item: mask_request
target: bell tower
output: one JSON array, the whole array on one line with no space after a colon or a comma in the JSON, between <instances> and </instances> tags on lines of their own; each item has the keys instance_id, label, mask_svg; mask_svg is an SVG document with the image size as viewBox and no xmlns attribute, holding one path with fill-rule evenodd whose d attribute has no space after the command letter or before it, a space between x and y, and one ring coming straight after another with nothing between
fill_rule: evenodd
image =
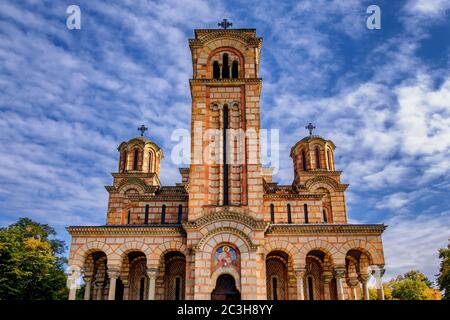
<instances>
[{"instance_id":1,"label":"bell tower","mask_svg":"<svg viewBox=\"0 0 450 320\"><path fill-rule=\"evenodd\" d=\"M259 136L260 126L260 104L261 80L258 76L262 38L256 36L256 29L227 29L231 24L225 20L218 25L224 29L195 29L195 38L189 40L189 45L192 53L193 77L190 81L192 101L191 148L191 160L189 178L189 220L198 219L207 208L228 207L238 207L252 216L262 218L263 198L263 189L261 173L260 146Z\"/></svg>"}]
</instances>

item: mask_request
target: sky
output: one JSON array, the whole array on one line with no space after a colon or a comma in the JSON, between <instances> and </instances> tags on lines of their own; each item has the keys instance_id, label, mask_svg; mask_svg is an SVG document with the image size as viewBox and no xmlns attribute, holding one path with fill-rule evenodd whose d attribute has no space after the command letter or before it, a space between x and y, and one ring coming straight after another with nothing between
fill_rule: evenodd
<instances>
[{"instance_id":1,"label":"sky","mask_svg":"<svg viewBox=\"0 0 450 320\"><path fill-rule=\"evenodd\" d=\"M6 226L25 216L55 227L59 237L69 243L70 239L64 228L69 225L97 225L105 223L108 195L103 186L112 184L111 172L118 170L118 144L139 134L136 128L144 123L149 129L147 135L163 148L166 156L161 165L161 180L166 186L181 181L176 164L171 161L170 152L178 142L169 139L176 128L189 130L191 104L188 80L193 76L188 38L192 38L194 29L217 28L217 23L225 17L233 23L233 28L254 28L263 39L260 72L263 82L261 105L261 128L280 130L280 165L275 180L282 184L292 184L293 171L289 148L306 135L305 125L311 121L317 126L315 133L335 142L336 169L343 171L342 182L351 184L346 193L348 214L351 223L383 223L389 226L383 235L386 263L386 279L413 269L419 269L433 280L439 269L438 249L447 246L450 230L450 0L362 1L358 0L340 1L323 0L303 1L204 1L200 0L128 1L68 1L2 0L0 6L0 226ZM369 30L366 26L367 6L377 4L381 10L381 30ZM81 8L81 30L68 30L66 8L74 3Z\"/></svg>"}]
</instances>

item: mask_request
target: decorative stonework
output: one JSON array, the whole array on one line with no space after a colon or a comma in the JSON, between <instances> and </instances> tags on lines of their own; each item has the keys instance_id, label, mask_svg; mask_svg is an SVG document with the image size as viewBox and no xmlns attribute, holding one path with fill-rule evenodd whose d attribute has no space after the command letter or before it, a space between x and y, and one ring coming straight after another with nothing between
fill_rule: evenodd
<instances>
[{"instance_id":1,"label":"decorative stonework","mask_svg":"<svg viewBox=\"0 0 450 320\"><path fill-rule=\"evenodd\" d=\"M191 163L190 168L180 168L180 182L173 186L160 186L160 162L163 156L163 150L144 135L143 126L142 135L120 144L118 150L118 171L112 174L113 184L105 187L109 195L106 226L73 226L66 228L72 237L69 258L69 299L75 299L80 276L85 279L84 296L85 300L128 299L210 299L214 297L252 299L369 299L367 283L371 274L376 277L378 298L383 299L381 280L385 264L381 237L386 225L348 224L345 191L348 185L341 183L341 171L335 170L333 141L311 134L298 141L291 149L294 172L292 185L280 185L273 180L273 170L261 167L260 139L248 139L244 145L215 151L232 151L234 157L243 157L243 164ZM235 129L259 133L262 116L260 110L262 80L259 75L261 38L257 37L255 29L195 30L195 39L189 39L194 74L189 81L192 100L192 114L191 159L199 159L208 143L203 134L197 135L197 124L201 124L201 131Z\"/></svg>"}]
</instances>

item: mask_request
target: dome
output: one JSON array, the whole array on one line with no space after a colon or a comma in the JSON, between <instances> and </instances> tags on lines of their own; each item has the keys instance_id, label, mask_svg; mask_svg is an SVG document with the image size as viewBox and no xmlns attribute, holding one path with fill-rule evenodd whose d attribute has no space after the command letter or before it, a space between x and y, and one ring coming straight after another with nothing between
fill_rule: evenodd
<instances>
[{"instance_id":1,"label":"dome","mask_svg":"<svg viewBox=\"0 0 450 320\"><path fill-rule=\"evenodd\" d=\"M163 157L163 151L157 144L150 139L142 135L123 142L119 145L118 150L120 154L119 167L119 173L129 172L150 173L156 173L159 177L160 167L160 162Z\"/></svg>"}]
</instances>

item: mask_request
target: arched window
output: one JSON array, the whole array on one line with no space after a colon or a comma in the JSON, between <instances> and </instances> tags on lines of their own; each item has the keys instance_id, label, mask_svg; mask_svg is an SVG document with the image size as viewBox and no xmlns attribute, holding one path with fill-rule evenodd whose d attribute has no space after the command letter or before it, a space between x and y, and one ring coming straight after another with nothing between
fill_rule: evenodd
<instances>
[{"instance_id":1,"label":"arched window","mask_svg":"<svg viewBox=\"0 0 450 320\"><path fill-rule=\"evenodd\" d=\"M304 204L304 219L305 223L309 223L308 210L308 205L306 204Z\"/></svg>"},{"instance_id":2,"label":"arched window","mask_svg":"<svg viewBox=\"0 0 450 320\"><path fill-rule=\"evenodd\" d=\"M328 166L328 170L334 170L332 169L332 165L330 151L328 148L327 150Z\"/></svg>"},{"instance_id":3,"label":"arched window","mask_svg":"<svg viewBox=\"0 0 450 320\"><path fill-rule=\"evenodd\" d=\"M215 79L219 79L220 77L220 68L219 63L218 61L214 61L213 64L213 78Z\"/></svg>"},{"instance_id":4,"label":"arched window","mask_svg":"<svg viewBox=\"0 0 450 320\"><path fill-rule=\"evenodd\" d=\"M149 152L148 155L148 171L150 174L151 170L151 166L152 160L151 152Z\"/></svg>"},{"instance_id":5,"label":"arched window","mask_svg":"<svg viewBox=\"0 0 450 320\"><path fill-rule=\"evenodd\" d=\"M166 209L166 205L162 205L162 210L161 219L161 223L164 224L165 222Z\"/></svg>"},{"instance_id":6,"label":"arched window","mask_svg":"<svg viewBox=\"0 0 450 320\"><path fill-rule=\"evenodd\" d=\"M229 110L226 104L223 107L223 133L222 131L223 144L222 142L223 148L222 153L224 161L223 170L223 205L229 205L229 167L228 163L229 161L227 148L228 144L227 138L228 132L227 134L227 129L229 129Z\"/></svg>"},{"instance_id":7,"label":"arched window","mask_svg":"<svg viewBox=\"0 0 450 320\"><path fill-rule=\"evenodd\" d=\"M145 207L145 211L144 224L148 224L149 210L149 206L148 203Z\"/></svg>"},{"instance_id":8,"label":"arched window","mask_svg":"<svg viewBox=\"0 0 450 320\"><path fill-rule=\"evenodd\" d=\"M234 60L232 64L232 78L239 78L239 68L238 61L236 60Z\"/></svg>"},{"instance_id":9,"label":"arched window","mask_svg":"<svg viewBox=\"0 0 450 320\"><path fill-rule=\"evenodd\" d=\"M292 222L291 209L291 205L289 204L287 204L287 220L290 225Z\"/></svg>"},{"instance_id":10,"label":"arched window","mask_svg":"<svg viewBox=\"0 0 450 320\"><path fill-rule=\"evenodd\" d=\"M182 218L182 214L183 206L180 204L178 207L178 212L177 223L180 224L181 224Z\"/></svg>"},{"instance_id":11,"label":"arched window","mask_svg":"<svg viewBox=\"0 0 450 320\"><path fill-rule=\"evenodd\" d=\"M270 215L271 223L275 223L274 207L274 205L272 204L270 204Z\"/></svg>"},{"instance_id":12,"label":"arched window","mask_svg":"<svg viewBox=\"0 0 450 320\"><path fill-rule=\"evenodd\" d=\"M308 286L308 290L309 300L314 300L314 293L313 280L311 276L310 275L307 279Z\"/></svg>"},{"instance_id":13,"label":"arched window","mask_svg":"<svg viewBox=\"0 0 450 320\"><path fill-rule=\"evenodd\" d=\"M228 58L228 54L226 53L224 53L223 56L222 73L222 77L223 79L227 79L230 78L230 70Z\"/></svg>"},{"instance_id":14,"label":"arched window","mask_svg":"<svg viewBox=\"0 0 450 320\"><path fill-rule=\"evenodd\" d=\"M127 151L124 151L123 156L122 168L122 172L125 172L127 167Z\"/></svg>"},{"instance_id":15,"label":"arched window","mask_svg":"<svg viewBox=\"0 0 450 320\"><path fill-rule=\"evenodd\" d=\"M328 217L327 210L325 209L323 209L323 219L324 223L328 223Z\"/></svg>"},{"instance_id":16,"label":"arched window","mask_svg":"<svg viewBox=\"0 0 450 320\"><path fill-rule=\"evenodd\" d=\"M131 211L132 210L128 209L127 214L127 224L130 224L131 218Z\"/></svg>"},{"instance_id":17,"label":"arched window","mask_svg":"<svg viewBox=\"0 0 450 320\"><path fill-rule=\"evenodd\" d=\"M278 300L278 280L276 276L273 276L271 280L272 282L272 300Z\"/></svg>"},{"instance_id":18,"label":"arched window","mask_svg":"<svg viewBox=\"0 0 450 320\"><path fill-rule=\"evenodd\" d=\"M139 150L136 148L134 151L133 169L134 170L138 170L138 166L139 154Z\"/></svg>"},{"instance_id":19,"label":"arched window","mask_svg":"<svg viewBox=\"0 0 450 320\"><path fill-rule=\"evenodd\" d=\"M316 169L320 169L320 154L319 147L316 147L315 150L315 157L316 165Z\"/></svg>"},{"instance_id":20,"label":"arched window","mask_svg":"<svg viewBox=\"0 0 450 320\"><path fill-rule=\"evenodd\" d=\"M303 171L306 171L307 169L306 162L306 158L305 151L303 150L301 151L302 157L302 163Z\"/></svg>"}]
</instances>

